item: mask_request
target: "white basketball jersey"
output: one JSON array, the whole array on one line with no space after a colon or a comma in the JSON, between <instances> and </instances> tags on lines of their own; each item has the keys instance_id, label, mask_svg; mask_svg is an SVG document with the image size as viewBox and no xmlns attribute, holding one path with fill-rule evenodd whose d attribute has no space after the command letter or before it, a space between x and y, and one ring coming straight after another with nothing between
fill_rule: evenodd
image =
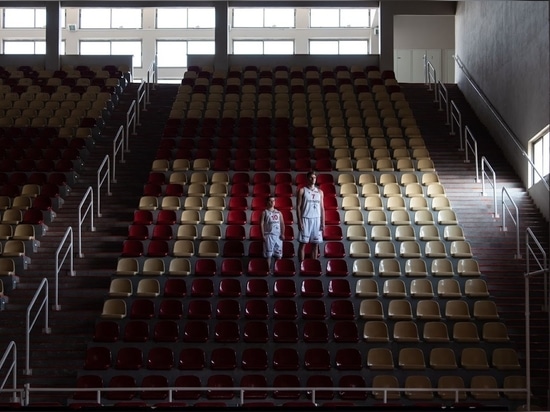
<instances>
[{"instance_id":1,"label":"white basketball jersey","mask_svg":"<svg viewBox=\"0 0 550 412\"><path fill-rule=\"evenodd\" d=\"M266 234L280 235L281 231L280 220L280 214L278 210L269 211L271 210L265 210L264 220L264 229Z\"/></svg>"},{"instance_id":2,"label":"white basketball jersey","mask_svg":"<svg viewBox=\"0 0 550 412\"><path fill-rule=\"evenodd\" d=\"M302 216L305 218L316 218L320 217L321 213L321 195L319 189L316 187L312 188L304 187L303 202Z\"/></svg>"}]
</instances>

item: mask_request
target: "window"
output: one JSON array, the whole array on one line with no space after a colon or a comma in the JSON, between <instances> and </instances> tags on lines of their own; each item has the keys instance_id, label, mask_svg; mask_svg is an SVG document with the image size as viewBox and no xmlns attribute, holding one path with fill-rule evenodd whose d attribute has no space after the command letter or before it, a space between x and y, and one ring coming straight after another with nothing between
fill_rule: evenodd
<instances>
[{"instance_id":1,"label":"window","mask_svg":"<svg viewBox=\"0 0 550 412\"><path fill-rule=\"evenodd\" d=\"M142 9L127 8L115 9L87 8L80 10L80 28L87 29L107 29L111 28L128 29L137 29L142 28Z\"/></svg>"},{"instance_id":2,"label":"window","mask_svg":"<svg viewBox=\"0 0 550 412\"><path fill-rule=\"evenodd\" d=\"M258 40L245 40L241 41L233 41L233 54L249 55L252 54L262 54L266 55L271 54L277 54L290 55L294 53L294 42L291 40L272 40L268 41Z\"/></svg>"},{"instance_id":3,"label":"window","mask_svg":"<svg viewBox=\"0 0 550 412\"><path fill-rule=\"evenodd\" d=\"M44 9L18 8L14 9L9 8L4 10L4 28L46 28L46 10Z\"/></svg>"},{"instance_id":4,"label":"window","mask_svg":"<svg viewBox=\"0 0 550 412\"><path fill-rule=\"evenodd\" d=\"M172 9L158 8L156 18L156 27L161 29L178 28L187 28L187 9L183 8Z\"/></svg>"},{"instance_id":5,"label":"window","mask_svg":"<svg viewBox=\"0 0 550 412\"><path fill-rule=\"evenodd\" d=\"M354 55L361 54L369 54L369 44L367 40L310 40L309 44L310 54L350 54Z\"/></svg>"},{"instance_id":6,"label":"window","mask_svg":"<svg viewBox=\"0 0 550 412\"><path fill-rule=\"evenodd\" d=\"M188 13L187 28L215 28L215 12L214 8L189 8Z\"/></svg>"},{"instance_id":7,"label":"window","mask_svg":"<svg viewBox=\"0 0 550 412\"><path fill-rule=\"evenodd\" d=\"M271 28L293 28L296 26L295 21L295 9L283 8L235 8L233 11L233 19L232 23L233 27L248 28L256 27Z\"/></svg>"},{"instance_id":8,"label":"window","mask_svg":"<svg viewBox=\"0 0 550 412\"><path fill-rule=\"evenodd\" d=\"M200 54L215 55L215 45L214 41L164 41L157 41L157 61L158 67L167 68L172 68L187 67L187 55L192 54Z\"/></svg>"},{"instance_id":9,"label":"window","mask_svg":"<svg viewBox=\"0 0 550 412\"><path fill-rule=\"evenodd\" d=\"M371 26L371 16L369 8L351 8L343 9L322 8L318 9L310 9L310 26L315 27L352 28L363 28Z\"/></svg>"},{"instance_id":10,"label":"window","mask_svg":"<svg viewBox=\"0 0 550 412\"><path fill-rule=\"evenodd\" d=\"M46 42L41 40L37 41L30 41L4 41L4 54L8 55L11 54L18 54L41 55L46 55Z\"/></svg>"},{"instance_id":11,"label":"window","mask_svg":"<svg viewBox=\"0 0 550 412\"><path fill-rule=\"evenodd\" d=\"M142 46L141 41L80 41L80 55L133 55L133 67L142 67Z\"/></svg>"},{"instance_id":12,"label":"window","mask_svg":"<svg viewBox=\"0 0 550 412\"><path fill-rule=\"evenodd\" d=\"M548 176L550 172L550 141L549 126L548 126L540 132L538 134L532 141L532 161L537 171L548 180ZM533 170L532 179L533 184L538 183L541 179L538 173Z\"/></svg>"}]
</instances>

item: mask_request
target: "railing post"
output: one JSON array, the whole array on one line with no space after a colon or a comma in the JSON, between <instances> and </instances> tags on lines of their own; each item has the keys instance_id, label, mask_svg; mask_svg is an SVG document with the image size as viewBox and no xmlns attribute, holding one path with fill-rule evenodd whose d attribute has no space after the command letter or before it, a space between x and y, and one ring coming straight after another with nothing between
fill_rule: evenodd
<instances>
[{"instance_id":1,"label":"railing post","mask_svg":"<svg viewBox=\"0 0 550 412\"><path fill-rule=\"evenodd\" d=\"M79 205L78 212L78 218L79 240L78 238L79 244L79 257L83 259L84 255L82 252L82 225L85 218L88 213L90 214L91 224L90 230L93 232L95 231L95 228L93 220L93 191L91 185L87 190L82 200ZM82 209L85 202L87 198L90 198L89 204L84 213L82 213Z\"/></svg>"},{"instance_id":2,"label":"railing post","mask_svg":"<svg viewBox=\"0 0 550 412\"><path fill-rule=\"evenodd\" d=\"M519 216L519 209L505 187L502 187L502 197L501 201L502 207L502 226L501 230L504 232L508 231L506 224L506 215L509 214L512 220L516 225L516 252L515 259L520 259L522 258L520 250L520 236L519 229L520 231ZM510 201L514 208L515 212L515 220L506 203L506 198Z\"/></svg>"},{"instance_id":3,"label":"railing post","mask_svg":"<svg viewBox=\"0 0 550 412\"><path fill-rule=\"evenodd\" d=\"M454 119L457 124L459 132L459 142L460 144L459 151L464 151L463 139L463 135L462 118L461 113L453 99L450 103L451 107L451 130L450 135L455 135L454 126Z\"/></svg>"},{"instance_id":4,"label":"railing post","mask_svg":"<svg viewBox=\"0 0 550 412\"><path fill-rule=\"evenodd\" d=\"M485 196L487 195L485 191L485 176L490 177L485 174L485 165L492 173L492 182L489 178L489 183L491 183L493 189L493 193L494 219L499 217L497 205L496 184L496 174L494 170L489 163L485 157L486 156L482 156L481 161L482 173L481 171L482 181L482 195Z\"/></svg>"},{"instance_id":5,"label":"railing post","mask_svg":"<svg viewBox=\"0 0 550 412\"><path fill-rule=\"evenodd\" d=\"M470 163L468 148L470 148L474 155L476 174L475 181L479 183L479 171L478 158L477 141L473 136L468 126L466 126L464 135L465 149L465 158L464 163ZM470 143L470 139L471 141L473 143Z\"/></svg>"},{"instance_id":6,"label":"railing post","mask_svg":"<svg viewBox=\"0 0 550 412\"><path fill-rule=\"evenodd\" d=\"M107 195L110 196L112 195L110 185L111 181L110 177L111 175L110 160L107 154L99 167L98 166L97 177L97 213L98 217L102 217L101 210L101 188L104 182L107 181ZM106 168L105 174L101 175L104 168ZM116 180L113 179L115 184ZM115 141L117 138L115 136Z\"/></svg>"},{"instance_id":7,"label":"railing post","mask_svg":"<svg viewBox=\"0 0 550 412\"><path fill-rule=\"evenodd\" d=\"M30 367L30 333L36 322L42 310L44 310L45 320L43 331L43 333L50 334L51 330L49 327L49 316L48 307L49 295L47 278L44 277L27 308L26 317L26 329L25 333L26 337L26 367L24 373L26 375L32 375L32 370ZM31 311L41 291L44 291L45 296L41 303L36 315L32 321L30 320Z\"/></svg>"},{"instance_id":8,"label":"railing post","mask_svg":"<svg viewBox=\"0 0 550 412\"><path fill-rule=\"evenodd\" d=\"M12 386L13 390L12 395L13 395L9 402L19 402L20 400L17 396L17 347L15 341L11 341L5 351L0 361L0 369L3 367L9 354L13 355L12 356L12 360L5 377L0 387L0 389L3 389L11 374L12 382Z\"/></svg>"},{"instance_id":9,"label":"railing post","mask_svg":"<svg viewBox=\"0 0 550 412\"><path fill-rule=\"evenodd\" d=\"M59 304L59 275L61 267L65 261L67 254L70 258L70 267L69 272L71 276L75 276L73 257L74 249L73 233L71 225L69 226L66 231L64 236L61 241L56 251L55 258L55 305L52 306L52 310L58 311L61 310L61 306ZM70 242L61 262L59 264L59 258L61 250L66 241L69 236L70 238Z\"/></svg>"}]
</instances>

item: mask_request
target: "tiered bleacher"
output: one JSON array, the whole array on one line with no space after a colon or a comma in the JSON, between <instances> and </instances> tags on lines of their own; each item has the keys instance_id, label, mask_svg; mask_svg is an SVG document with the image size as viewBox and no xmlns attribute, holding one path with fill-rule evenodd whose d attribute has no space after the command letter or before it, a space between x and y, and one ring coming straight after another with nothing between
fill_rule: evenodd
<instances>
[{"instance_id":1,"label":"tiered bleacher","mask_svg":"<svg viewBox=\"0 0 550 412\"><path fill-rule=\"evenodd\" d=\"M394 406L509 405L525 400L525 394L510 389L525 387L525 374L471 249L430 158L412 112L392 72L380 72L377 67L293 67L259 68L253 66L221 72L192 66L184 77L124 244L76 385L85 390L75 393L71 403L113 405L292 405L353 406L390 404ZM320 258L298 262L295 217L296 193L309 170L315 170L325 199L326 224ZM274 194L286 224L283 259L276 261L272 272L263 256L259 220L269 194ZM92 388L127 388L100 394Z\"/></svg>"},{"instance_id":2,"label":"tiered bleacher","mask_svg":"<svg viewBox=\"0 0 550 412\"><path fill-rule=\"evenodd\" d=\"M100 136L104 122L110 115L126 83L126 74L111 66L92 68L86 66L68 67L54 71L28 66L0 67L0 239L0 275L2 279L0 283L2 299L6 302L11 291L16 285L19 277L31 262L31 255L39 250L40 240L61 208L73 185L77 182L79 173L89 152L94 146L96 138Z\"/></svg>"}]
</instances>

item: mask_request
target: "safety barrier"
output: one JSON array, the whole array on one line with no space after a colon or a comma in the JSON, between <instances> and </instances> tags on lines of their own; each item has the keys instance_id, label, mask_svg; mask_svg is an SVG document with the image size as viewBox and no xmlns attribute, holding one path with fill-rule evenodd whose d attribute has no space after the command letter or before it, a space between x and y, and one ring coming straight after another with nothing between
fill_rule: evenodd
<instances>
[{"instance_id":1,"label":"safety barrier","mask_svg":"<svg viewBox=\"0 0 550 412\"><path fill-rule=\"evenodd\" d=\"M49 327L49 312L48 307L49 297L48 282L45 277L40 284L33 298L27 307L26 320L26 328L25 332L26 340L26 365L24 373L26 375L32 375L32 370L30 367L30 334L40 314L44 311L45 321L43 330L43 333L50 334L51 330ZM42 291L44 293L44 297L40 303L36 314L31 321L31 312Z\"/></svg>"},{"instance_id":2,"label":"safety barrier","mask_svg":"<svg viewBox=\"0 0 550 412\"><path fill-rule=\"evenodd\" d=\"M120 158L119 162L123 164L125 163L124 152L123 147L126 143L126 147L128 147L128 133L125 134L124 127L120 126L113 140L112 168L112 182L115 183L117 182L116 175L116 171L117 155L120 154ZM110 195L110 186L109 188L109 197ZM127 152L130 150L126 150Z\"/></svg>"},{"instance_id":3,"label":"safety barrier","mask_svg":"<svg viewBox=\"0 0 550 412\"><path fill-rule=\"evenodd\" d=\"M497 191L496 178L496 174L494 170L488 161L485 156L482 156L481 161L482 192L481 192L483 196L486 196L487 194L485 190L485 183L486 177L488 182L492 186L493 192L493 211L494 209L493 218L499 218L498 210L497 205ZM485 172L487 168L491 173L491 177Z\"/></svg>"},{"instance_id":4,"label":"safety barrier","mask_svg":"<svg viewBox=\"0 0 550 412\"><path fill-rule=\"evenodd\" d=\"M85 219L88 214L90 215L90 229L93 233L95 230L93 215L93 191L91 185L84 195L82 200L79 205L78 210L78 235L79 253L79 257L83 259L84 255L82 252L82 225ZM83 213L83 207L88 199L88 203L86 208Z\"/></svg>"},{"instance_id":5,"label":"safety barrier","mask_svg":"<svg viewBox=\"0 0 550 412\"><path fill-rule=\"evenodd\" d=\"M0 371L4 366L9 355L12 359L7 369L6 375L2 381L0 387L0 391L5 391L4 389L11 375L11 381L12 389L8 391L12 392L12 397L9 402L20 402L21 397L17 396L18 392L17 387L17 347L15 342L11 341L5 351L0 361Z\"/></svg>"},{"instance_id":6,"label":"safety barrier","mask_svg":"<svg viewBox=\"0 0 550 412\"><path fill-rule=\"evenodd\" d=\"M74 267L74 259L73 261L74 247L73 234L72 227L69 226L66 231L56 251L55 258L55 305L51 306L53 310L59 311L61 308L59 304L58 292L59 288L59 275L61 268L65 262L66 258L69 257L70 259L70 266L69 273L71 276L75 276ZM62 248L66 243L68 239L69 241L67 248L60 261L60 257Z\"/></svg>"},{"instance_id":7,"label":"safety barrier","mask_svg":"<svg viewBox=\"0 0 550 412\"><path fill-rule=\"evenodd\" d=\"M426 54L423 57L424 62L425 78L425 82L428 86L428 90L434 90L434 102L438 102L437 80L437 76L436 71L432 63L428 59Z\"/></svg>"},{"instance_id":8,"label":"safety barrier","mask_svg":"<svg viewBox=\"0 0 550 412\"><path fill-rule=\"evenodd\" d=\"M445 125L449 125L450 123L450 104L449 100L448 91L445 85L440 81L438 81L437 85L439 105L439 111L441 111L445 110L446 114L446 121ZM444 102L444 108L442 104L443 104Z\"/></svg>"},{"instance_id":9,"label":"safety barrier","mask_svg":"<svg viewBox=\"0 0 550 412\"><path fill-rule=\"evenodd\" d=\"M478 156L478 152L477 141L474 137L468 126L466 126L464 130L465 154L465 158L464 163L470 163L469 153L468 149L470 149L474 156L476 172L475 182L479 182L479 175Z\"/></svg>"},{"instance_id":10,"label":"safety barrier","mask_svg":"<svg viewBox=\"0 0 550 412\"><path fill-rule=\"evenodd\" d=\"M464 151L463 134L462 115L455 102L451 99L450 106L450 126L451 128L450 135L455 135L454 124L456 124L458 128L459 136L459 145L460 143L459 151Z\"/></svg>"},{"instance_id":11,"label":"safety barrier","mask_svg":"<svg viewBox=\"0 0 550 412\"><path fill-rule=\"evenodd\" d=\"M515 259L520 259L522 258L520 250L520 226L519 209L506 188L507 187L503 187L502 190L501 202L502 208L502 225L501 230L504 232L508 231L506 224L506 215L509 215L513 222L516 226L516 250ZM512 207L513 205L513 210L510 208L506 202L507 199ZM514 213L512 215L512 210Z\"/></svg>"}]
</instances>

